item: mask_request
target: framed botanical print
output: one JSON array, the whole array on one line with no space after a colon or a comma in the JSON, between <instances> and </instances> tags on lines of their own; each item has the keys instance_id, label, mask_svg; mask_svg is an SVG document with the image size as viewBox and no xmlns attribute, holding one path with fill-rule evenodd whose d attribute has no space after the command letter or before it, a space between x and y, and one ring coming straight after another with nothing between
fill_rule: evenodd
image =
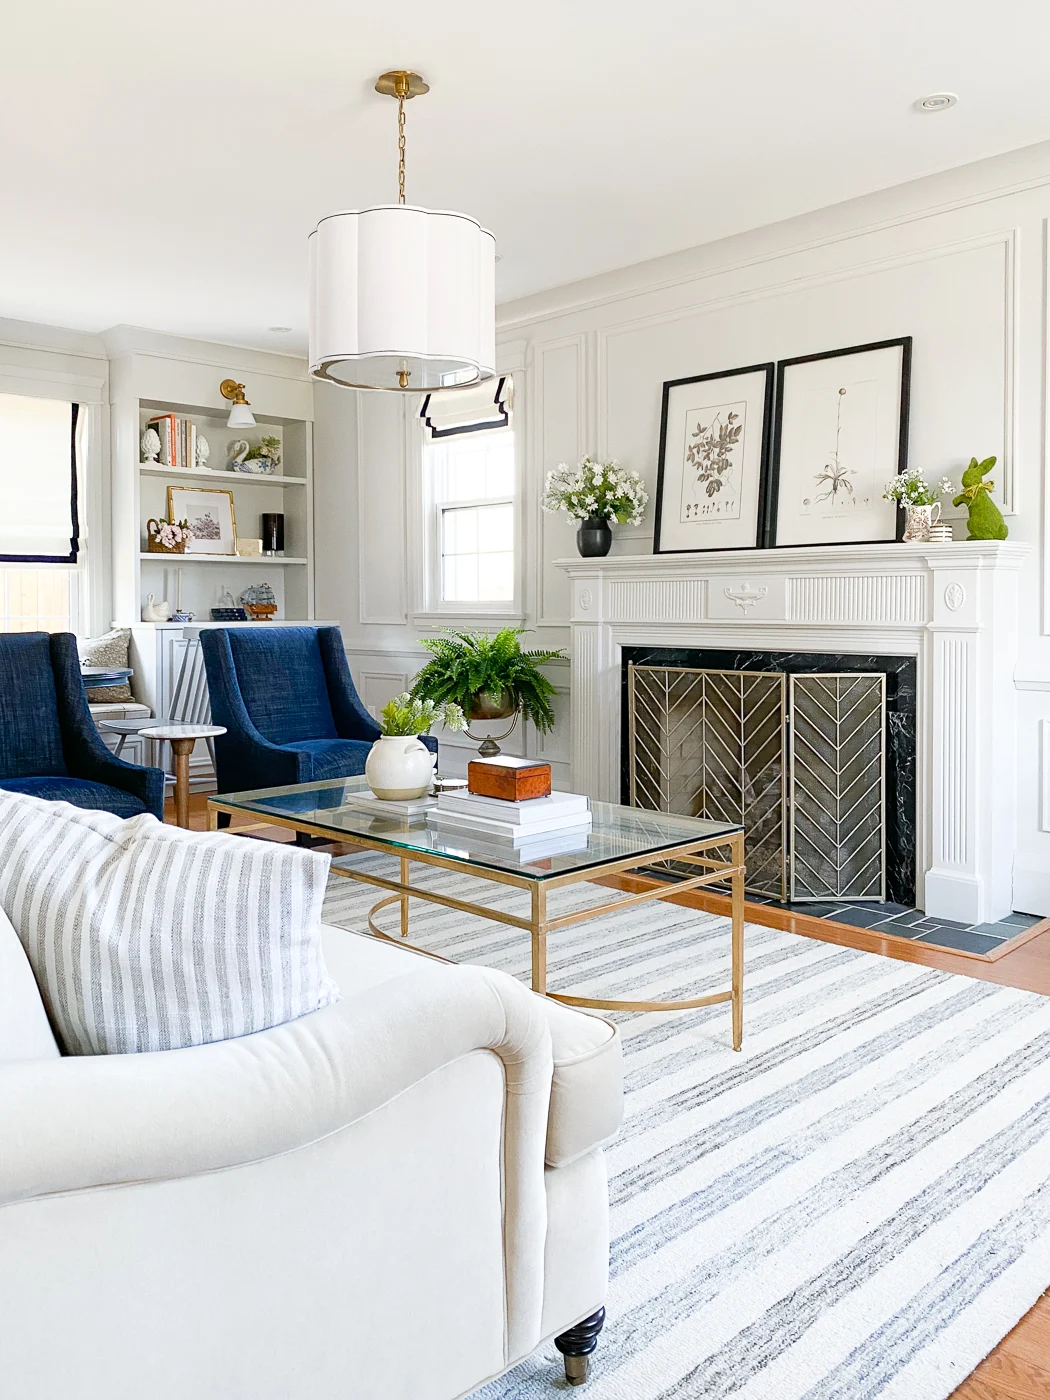
<instances>
[{"instance_id":1,"label":"framed botanical print","mask_svg":"<svg viewBox=\"0 0 1050 1400\"><path fill-rule=\"evenodd\" d=\"M168 515L170 520L177 523L186 520L193 535L187 547L187 553L232 556L237 554L237 540L233 496L231 490L174 486L168 486Z\"/></svg>"},{"instance_id":2,"label":"framed botanical print","mask_svg":"<svg viewBox=\"0 0 1050 1400\"><path fill-rule=\"evenodd\" d=\"M769 458L774 366L770 363L665 382L663 392L656 508L654 553L662 553L754 548L759 545Z\"/></svg>"},{"instance_id":3,"label":"framed botanical print","mask_svg":"<svg viewBox=\"0 0 1050 1400\"><path fill-rule=\"evenodd\" d=\"M907 466L911 336L782 361L778 365L773 451L764 541L770 546L850 544L898 539L904 522L895 502L882 499L886 483Z\"/></svg>"}]
</instances>

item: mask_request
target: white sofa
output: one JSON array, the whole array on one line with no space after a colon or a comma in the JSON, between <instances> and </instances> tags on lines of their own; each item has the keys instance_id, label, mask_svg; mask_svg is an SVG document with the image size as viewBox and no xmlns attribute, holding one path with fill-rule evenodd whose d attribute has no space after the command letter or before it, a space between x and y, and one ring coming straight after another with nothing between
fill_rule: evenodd
<instances>
[{"instance_id":1,"label":"white sofa","mask_svg":"<svg viewBox=\"0 0 1050 1400\"><path fill-rule=\"evenodd\" d=\"M443 1400L465 1395L555 1337L572 1381L579 1381L600 1325L607 1278L607 1191L601 1146L618 1128L622 1109L621 1045L613 1027L535 996L502 974L444 964L339 929L326 930L326 958L344 996L339 1003L289 1024L237 1040L157 1054L76 1058L58 1055L21 945L9 927L0 941L0 1393L12 1400Z\"/></svg>"}]
</instances>

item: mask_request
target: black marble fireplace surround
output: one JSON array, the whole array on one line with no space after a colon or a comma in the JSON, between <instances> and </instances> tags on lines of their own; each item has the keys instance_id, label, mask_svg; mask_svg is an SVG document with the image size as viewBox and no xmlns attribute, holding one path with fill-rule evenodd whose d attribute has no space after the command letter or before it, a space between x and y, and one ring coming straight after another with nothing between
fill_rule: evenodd
<instances>
[{"instance_id":1,"label":"black marble fireplace surround","mask_svg":"<svg viewBox=\"0 0 1050 1400\"><path fill-rule=\"evenodd\" d=\"M887 902L910 908L914 906L916 879L916 735L917 713L916 665L914 657L894 656L835 655L809 652L760 652L737 650L652 647L624 647L622 652L621 801L628 804L630 795L627 681L628 665L681 666L690 668L795 673L834 672L882 672L886 678L887 733L886 738Z\"/></svg>"}]
</instances>

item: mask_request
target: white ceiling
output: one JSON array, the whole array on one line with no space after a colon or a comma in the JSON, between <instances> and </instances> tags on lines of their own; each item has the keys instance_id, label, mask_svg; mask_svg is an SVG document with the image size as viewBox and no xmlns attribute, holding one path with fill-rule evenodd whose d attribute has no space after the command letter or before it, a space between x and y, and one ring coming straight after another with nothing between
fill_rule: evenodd
<instances>
[{"instance_id":1,"label":"white ceiling","mask_svg":"<svg viewBox=\"0 0 1050 1400\"><path fill-rule=\"evenodd\" d=\"M1045 0L759 0L531 0L511 6L438 6L431 0L258 0L238 6L193 0L35 0L6 11L0 91L0 316L94 330L122 323L273 349L303 349L306 325L306 238L319 216L333 209L393 200L396 193L396 107L371 89L375 76L388 66L415 66L432 84L431 94L408 105L408 201L468 211L494 230L500 252L499 299L504 300L740 231L1050 136L1050 85L1046 80L1050 9ZM961 94L957 109L928 117L912 111L913 99L944 88Z\"/></svg>"}]
</instances>

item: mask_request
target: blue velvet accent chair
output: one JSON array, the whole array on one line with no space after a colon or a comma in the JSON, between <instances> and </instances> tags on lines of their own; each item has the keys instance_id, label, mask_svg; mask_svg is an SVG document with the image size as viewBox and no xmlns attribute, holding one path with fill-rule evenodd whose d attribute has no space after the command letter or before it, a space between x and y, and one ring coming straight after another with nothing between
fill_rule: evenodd
<instances>
[{"instance_id":1,"label":"blue velvet accent chair","mask_svg":"<svg viewBox=\"0 0 1050 1400\"><path fill-rule=\"evenodd\" d=\"M163 819L164 775L160 769L131 765L114 757L102 740L90 712L83 683L75 637L69 633L51 634L38 632L0 634L0 789L109 812L124 818L147 812Z\"/></svg>"},{"instance_id":2,"label":"blue velvet accent chair","mask_svg":"<svg viewBox=\"0 0 1050 1400\"><path fill-rule=\"evenodd\" d=\"M227 793L362 775L368 752L381 731L360 701L349 671L339 627L272 627L262 626L243 629L205 629L200 635L208 683L213 723L226 727L226 733L215 738L218 793ZM426 737L423 741L436 753L437 741Z\"/></svg>"}]
</instances>

